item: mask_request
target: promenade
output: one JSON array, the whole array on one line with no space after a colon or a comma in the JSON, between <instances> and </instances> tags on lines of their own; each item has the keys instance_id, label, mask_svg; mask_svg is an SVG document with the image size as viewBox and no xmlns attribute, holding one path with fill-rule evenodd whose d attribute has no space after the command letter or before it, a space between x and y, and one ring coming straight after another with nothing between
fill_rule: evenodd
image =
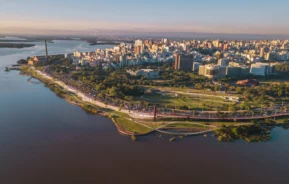
<instances>
[{"instance_id":1,"label":"promenade","mask_svg":"<svg viewBox=\"0 0 289 184\"><path fill-rule=\"evenodd\" d=\"M195 120L202 120L202 121L206 120L211 121L209 120L220 121L241 121L262 119L269 118L274 118L278 117L289 116L289 110L279 111L280 112L275 111L275 113L271 114L255 114L242 116L240 115L227 115L223 117L217 117L216 112L208 112L204 113L200 112L198 115L194 115L191 111L166 112L158 111L157 117L163 118L167 118L182 119L187 118ZM55 79L46 73L42 71L37 70L33 68L37 73L39 75L44 78L49 80L62 87L66 90L73 93L80 98L85 102L88 102L99 107L113 110L114 111L119 111L119 106L117 106L97 100L82 92L81 91L66 84L62 81ZM137 119L153 119L153 114L152 110L134 110L123 107L121 110L121 112L128 114L131 117Z\"/></svg>"}]
</instances>

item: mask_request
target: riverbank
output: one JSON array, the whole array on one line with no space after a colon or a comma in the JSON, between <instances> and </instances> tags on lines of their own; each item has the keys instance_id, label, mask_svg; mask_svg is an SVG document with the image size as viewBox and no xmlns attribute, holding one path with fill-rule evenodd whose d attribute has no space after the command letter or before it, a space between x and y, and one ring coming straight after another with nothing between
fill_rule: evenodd
<instances>
[{"instance_id":1,"label":"riverbank","mask_svg":"<svg viewBox=\"0 0 289 184\"><path fill-rule=\"evenodd\" d=\"M79 106L88 113L100 115L104 117L109 117L113 121L117 128L120 133L124 135L145 135L155 130L153 129L141 124L136 123L132 120L127 120L133 118L129 116L130 112L122 109L120 113L118 108L94 100L88 97L81 92L68 86L62 82L58 80L54 79L43 72L35 69L34 67L29 67L23 66L20 72L30 75L44 83L46 87L47 87L60 97L66 100L70 104Z\"/></svg>"},{"instance_id":2,"label":"riverbank","mask_svg":"<svg viewBox=\"0 0 289 184\"><path fill-rule=\"evenodd\" d=\"M25 67L21 70L26 72L30 75L38 79L42 82L59 96L65 99L68 103L82 107L85 111L91 114L98 114L102 116L109 117L114 123L120 134L125 135L131 136L140 135L145 135L155 131L161 133L171 135L199 135L204 134L215 131L217 129L222 127L207 123L202 124L203 128L198 126L202 123L190 123L188 119L180 122L172 121L173 120L167 121L163 120L162 122L153 122L152 118L141 118L140 113L131 111L114 106L106 104L100 101L95 100L78 90L67 85L63 82L59 80L55 79L44 72L33 67ZM224 138L218 140L224 141L233 140L231 139L227 139L225 130L225 134L220 135ZM246 123L238 125L232 122L231 126L247 126ZM210 127L211 125L211 129L204 129L205 126ZM233 139L238 139L245 137L237 137ZM270 140L263 137L263 140ZM254 141L253 139L249 141Z\"/></svg>"}]
</instances>

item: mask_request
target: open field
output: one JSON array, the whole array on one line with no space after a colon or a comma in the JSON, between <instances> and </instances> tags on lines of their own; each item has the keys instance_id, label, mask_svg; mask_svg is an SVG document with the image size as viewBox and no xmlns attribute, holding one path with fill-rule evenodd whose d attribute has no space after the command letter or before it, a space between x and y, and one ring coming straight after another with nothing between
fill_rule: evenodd
<instances>
[{"instance_id":1,"label":"open field","mask_svg":"<svg viewBox=\"0 0 289 184\"><path fill-rule=\"evenodd\" d=\"M210 91L205 89L194 89L190 88L176 87L169 87L153 86L149 86L143 85L145 86L141 86L143 87L157 89L161 91L173 92L188 93L194 93L206 95L221 96L239 96L235 94L227 94L219 93L214 91Z\"/></svg>"},{"instance_id":2,"label":"open field","mask_svg":"<svg viewBox=\"0 0 289 184\"><path fill-rule=\"evenodd\" d=\"M165 128L180 128L195 129L208 130L211 128L209 127L204 124L204 125L199 124L199 123L197 124L189 122L183 122L179 123L176 123L167 125Z\"/></svg>"},{"instance_id":3,"label":"open field","mask_svg":"<svg viewBox=\"0 0 289 184\"><path fill-rule=\"evenodd\" d=\"M115 123L122 128L127 131L132 132L136 134L146 134L152 131L152 129L150 129L142 125L136 123L126 118L120 116L116 116L114 117L113 118Z\"/></svg>"},{"instance_id":4,"label":"open field","mask_svg":"<svg viewBox=\"0 0 289 184\"><path fill-rule=\"evenodd\" d=\"M182 107L186 106L190 109L203 110L209 110L207 107L217 108L222 106L224 104L229 105L234 103L229 102L225 102L224 99L216 97L217 98L211 97L210 98L204 97L194 97L194 98L187 95L188 96L180 96L176 97L168 96L158 96L144 95L143 97L135 98L137 100L144 100L150 103L166 106L167 105L174 107Z\"/></svg>"}]
</instances>

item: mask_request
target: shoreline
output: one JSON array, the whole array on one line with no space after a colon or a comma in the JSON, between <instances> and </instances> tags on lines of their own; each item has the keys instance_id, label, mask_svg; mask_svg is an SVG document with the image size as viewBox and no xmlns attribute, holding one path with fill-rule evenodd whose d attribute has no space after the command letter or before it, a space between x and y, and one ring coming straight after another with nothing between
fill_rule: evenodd
<instances>
[{"instance_id":1,"label":"shoreline","mask_svg":"<svg viewBox=\"0 0 289 184\"><path fill-rule=\"evenodd\" d=\"M148 120L145 118L135 118L136 116L134 112L124 109L119 109L118 107L106 104L95 100L87 96L83 93L78 90L67 85L63 82L59 80L55 79L44 72L38 70L33 67L27 67L27 72L25 69L21 70L25 73L26 71L30 76L34 77L42 82L46 85L59 96L66 100L69 104L74 105L80 106L86 111L93 114L98 114L104 117L109 117L121 135L130 136L135 140L134 136L138 136L147 135L153 132L156 132L172 136L182 136L205 135L211 132L215 132L218 130L222 130L225 127L213 126L214 128L201 131L194 132L190 131L189 132L190 128L182 128L189 130L186 133L182 132L172 132L166 131L165 127L171 124L177 124L188 123L190 122L163 121L164 126L160 126L156 127L157 123L152 126L151 122L144 120ZM232 127L247 126L242 124L238 125L233 124L225 126L226 127ZM144 122L136 122L142 120ZM96 108L91 110L91 107ZM225 142L228 139L224 139ZM249 126L254 126L253 124ZM274 126L278 126L277 124Z\"/></svg>"},{"instance_id":2,"label":"shoreline","mask_svg":"<svg viewBox=\"0 0 289 184\"><path fill-rule=\"evenodd\" d=\"M89 112L85 109L84 109L82 105L88 104L92 104L98 107L97 112L98 113L91 113L94 114L99 115L103 117L109 117L115 125L119 133L123 135L130 136L137 136L146 135L150 133L154 132L154 129L151 131L143 133L137 133L127 130L119 125L115 117L114 117L110 115L114 115L119 112L124 113L130 117L132 118L134 117L132 113L131 114L128 110L124 110L118 111L120 110L116 107L102 103L103 102L96 101L87 96L81 92L73 88L68 86L64 83L61 81L54 79L50 76L41 71L38 70L33 67L29 67L29 69L27 70L34 70L32 71L28 71L29 74L31 76L39 80L44 83L44 84L50 86L48 85L54 84L60 87L64 91L70 92L74 94L76 98L77 96L81 102L74 102L74 101L63 96L54 91L57 95L61 97L69 103L69 104L82 107L86 112ZM146 127L146 125L141 125L143 124L136 123L136 124L141 126Z\"/></svg>"},{"instance_id":3,"label":"shoreline","mask_svg":"<svg viewBox=\"0 0 289 184\"><path fill-rule=\"evenodd\" d=\"M19 49L33 47L36 45L34 44L29 44L15 43L0 43L0 48L15 48Z\"/></svg>"},{"instance_id":4,"label":"shoreline","mask_svg":"<svg viewBox=\"0 0 289 184\"><path fill-rule=\"evenodd\" d=\"M134 112L124 109L123 108L120 112L118 107L107 105L101 102L92 99L84 94L78 90L71 87L67 85L61 81L57 80L43 72L38 70L33 67L28 67L27 73L35 78L39 80L48 86L53 84L60 87L62 91L65 91L73 93L76 96L80 102L75 102L75 100L68 99L61 93L54 92L68 102L69 104L79 106L83 108L82 104L83 105L88 104L86 105L92 104L98 107L98 112L92 114L98 114L102 116L102 117L106 117L110 118L115 125L118 131L121 135L132 136L140 136L147 135L153 132L157 132L166 134L166 132L159 129L165 127L161 125L156 128L151 127L151 122L141 123L136 120L145 120L152 119L154 116L147 116L145 117L142 115L137 116ZM121 126L121 121L124 121L132 123L140 129L143 131L131 131L126 129L127 127ZM168 125L171 123L163 121L164 125ZM204 133L194 133L192 135L200 135ZM168 135L177 135L177 133L172 134L168 132ZM191 134L191 132L188 132L187 135ZM156 126L160 123L156 122ZM211 132L215 130L210 130ZM86 109L83 110L87 111Z\"/></svg>"}]
</instances>

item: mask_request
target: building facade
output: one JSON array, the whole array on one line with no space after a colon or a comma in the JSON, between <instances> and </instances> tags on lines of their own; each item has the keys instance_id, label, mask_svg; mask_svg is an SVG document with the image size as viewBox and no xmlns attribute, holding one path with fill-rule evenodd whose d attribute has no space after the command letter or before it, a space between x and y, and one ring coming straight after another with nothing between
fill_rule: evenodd
<instances>
[{"instance_id":1,"label":"building facade","mask_svg":"<svg viewBox=\"0 0 289 184\"><path fill-rule=\"evenodd\" d=\"M177 54L175 57L175 67L174 65L175 70L177 70L192 71L193 69L193 65L194 57L193 55Z\"/></svg>"}]
</instances>

